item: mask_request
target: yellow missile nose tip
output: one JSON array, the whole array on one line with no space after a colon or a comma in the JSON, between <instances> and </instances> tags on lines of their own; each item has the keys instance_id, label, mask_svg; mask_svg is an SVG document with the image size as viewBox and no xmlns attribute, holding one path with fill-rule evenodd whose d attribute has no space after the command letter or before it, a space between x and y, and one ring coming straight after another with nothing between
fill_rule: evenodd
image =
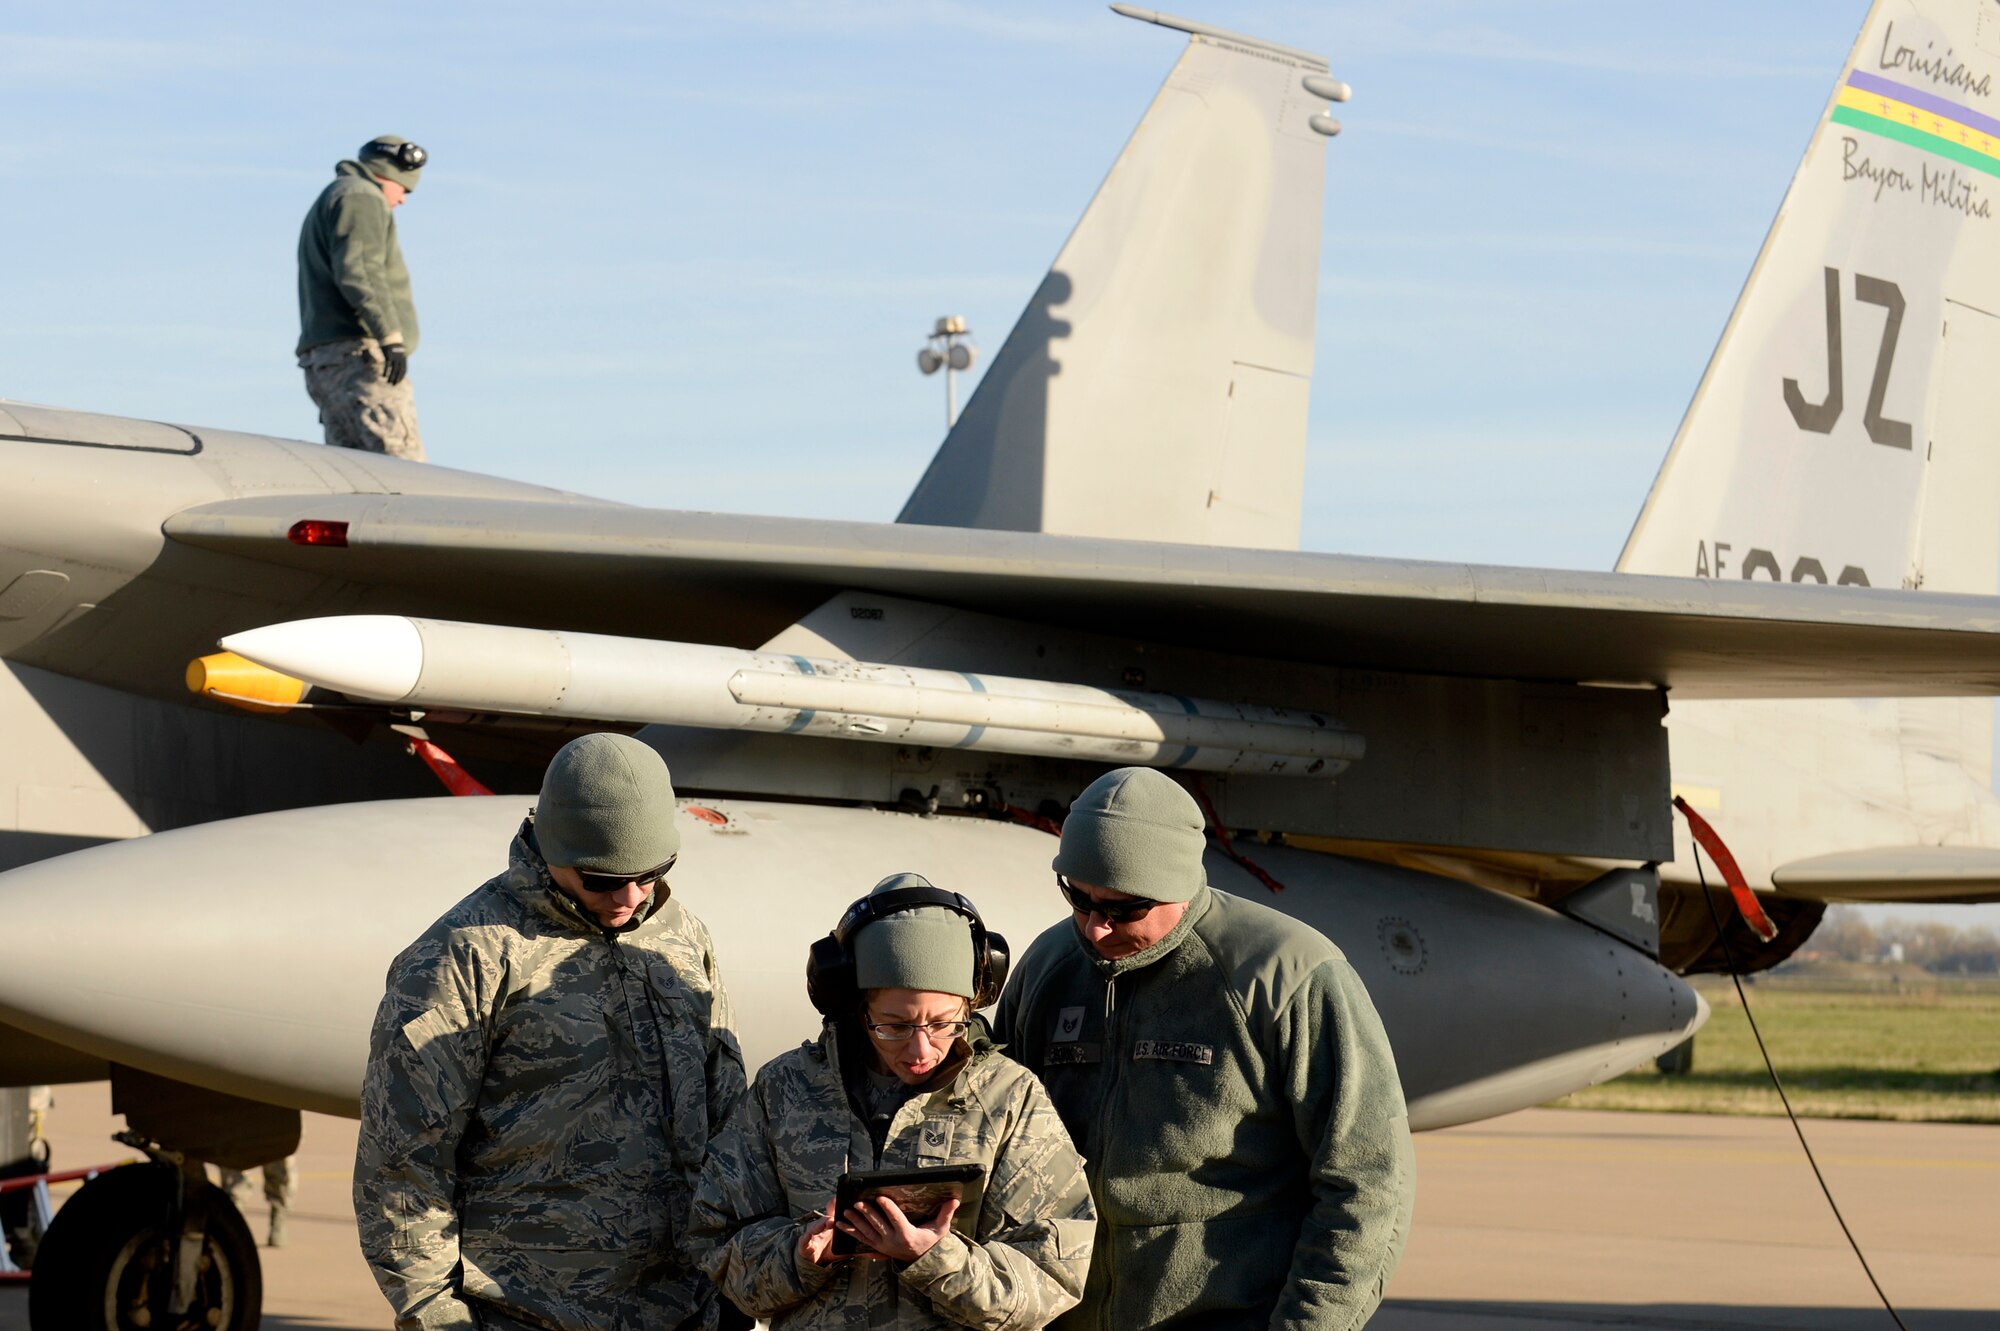
<instances>
[{"instance_id":1,"label":"yellow missile nose tip","mask_svg":"<svg viewBox=\"0 0 2000 1331\"><path fill-rule=\"evenodd\" d=\"M184 677L188 691L249 711L267 713L281 713L301 700L307 687L303 681L266 668L232 652L224 651L197 658L189 662Z\"/></svg>"}]
</instances>

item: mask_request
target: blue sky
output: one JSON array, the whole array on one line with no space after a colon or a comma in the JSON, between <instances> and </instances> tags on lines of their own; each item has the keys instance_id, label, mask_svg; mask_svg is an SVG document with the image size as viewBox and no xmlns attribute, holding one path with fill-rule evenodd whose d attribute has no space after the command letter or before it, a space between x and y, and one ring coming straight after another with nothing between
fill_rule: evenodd
<instances>
[{"instance_id":1,"label":"blue sky","mask_svg":"<svg viewBox=\"0 0 2000 1331\"><path fill-rule=\"evenodd\" d=\"M891 517L939 440L942 392L911 361L934 316L956 311L995 349L1185 40L1089 3L773 3L593 6L552 21L542 5L342 5L335 20L298 7L128 4L0 8L0 166L12 183L0 228L11 271L0 329L0 396L303 437L317 430L292 361L296 225L335 161L379 131L414 136L435 154L419 193L398 216L425 330L415 370L421 419L434 460L656 505L879 519ZM1323 51L1357 91L1330 152L1305 528L1308 548L1506 563L1607 567L1644 493L1860 22L1860 2L1656 8L1580 3L1257 4L1180 0L1208 21Z\"/></svg>"},{"instance_id":2,"label":"blue sky","mask_svg":"<svg viewBox=\"0 0 2000 1331\"><path fill-rule=\"evenodd\" d=\"M417 138L434 159L399 221L424 327L413 376L432 460L656 506L890 519L940 439L941 391L912 361L934 317L959 312L996 349L1185 40L1088 2L600 4L563 13L522 3L339 6L93 4L62 6L0 5L0 250L11 258L0 320L0 396L305 438L318 432L292 360L296 227L334 162L380 131ZM1313 550L1565 567L1608 568L1649 484L1861 22L1862 0L1660 6L1412 0L1365 5L1177 0L1188 16L1321 51L1356 91L1329 157L1303 544Z\"/></svg>"}]
</instances>

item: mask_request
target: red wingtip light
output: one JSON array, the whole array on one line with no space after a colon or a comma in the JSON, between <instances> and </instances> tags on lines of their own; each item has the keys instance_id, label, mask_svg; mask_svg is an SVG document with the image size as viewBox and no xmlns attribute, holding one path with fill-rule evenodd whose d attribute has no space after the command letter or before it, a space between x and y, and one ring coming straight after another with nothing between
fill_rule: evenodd
<instances>
[{"instance_id":1,"label":"red wingtip light","mask_svg":"<svg viewBox=\"0 0 2000 1331\"><path fill-rule=\"evenodd\" d=\"M347 547L349 522L329 520L307 519L294 523L286 534L292 543L306 546Z\"/></svg>"}]
</instances>

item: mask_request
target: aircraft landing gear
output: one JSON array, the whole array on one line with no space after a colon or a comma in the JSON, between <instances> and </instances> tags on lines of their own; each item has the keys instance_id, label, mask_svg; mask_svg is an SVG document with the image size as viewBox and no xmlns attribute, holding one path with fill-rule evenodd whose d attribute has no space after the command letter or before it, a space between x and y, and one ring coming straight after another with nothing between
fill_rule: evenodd
<instances>
[{"instance_id":1,"label":"aircraft landing gear","mask_svg":"<svg viewBox=\"0 0 2000 1331\"><path fill-rule=\"evenodd\" d=\"M41 1243L29 1288L29 1318L32 1331L256 1331L261 1319L261 1269L253 1236L227 1194L207 1181L200 1163L134 1140L153 1157L153 1163L127 1165L98 1176L60 1208Z\"/></svg>"},{"instance_id":2,"label":"aircraft landing gear","mask_svg":"<svg viewBox=\"0 0 2000 1331\"><path fill-rule=\"evenodd\" d=\"M1685 1075L1691 1072L1694 1064L1694 1036L1689 1036L1686 1040L1658 1056L1655 1060L1656 1067L1663 1076Z\"/></svg>"}]
</instances>

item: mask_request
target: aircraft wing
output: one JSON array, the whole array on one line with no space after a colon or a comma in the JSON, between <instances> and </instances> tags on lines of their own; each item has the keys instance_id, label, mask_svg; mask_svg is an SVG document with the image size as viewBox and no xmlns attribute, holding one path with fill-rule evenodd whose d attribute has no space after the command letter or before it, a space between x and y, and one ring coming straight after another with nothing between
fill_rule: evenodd
<instances>
[{"instance_id":1,"label":"aircraft wing","mask_svg":"<svg viewBox=\"0 0 2000 1331\"><path fill-rule=\"evenodd\" d=\"M1796 860L1773 870L1773 885L1784 895L1835 902L1882 902L1971 903L2000 901L2000 847L1921 845L1840 852Z\"/></svg>"},{"instance_id":2,"label":"aircraft wing","mask_svg":"<svg viewBox=\"0 0 2000 1331\"><path fill-rule=\"evenodd\" d=\"M412 613L454 615L461 600L504 601L514 624L755 646L841 590L875 592L1100 633L1312 664L1475 677L1666 686L1679 698L1986 695L2000 692L2000 599L1895 590L1545 570L1059 536L1039 533L680 512L611 504L367 494L246 497L184 509L163 524L172 541L385 590ZM297 523L337 524L342 545L301 543Z\"/></svg>"}]
</instances>

